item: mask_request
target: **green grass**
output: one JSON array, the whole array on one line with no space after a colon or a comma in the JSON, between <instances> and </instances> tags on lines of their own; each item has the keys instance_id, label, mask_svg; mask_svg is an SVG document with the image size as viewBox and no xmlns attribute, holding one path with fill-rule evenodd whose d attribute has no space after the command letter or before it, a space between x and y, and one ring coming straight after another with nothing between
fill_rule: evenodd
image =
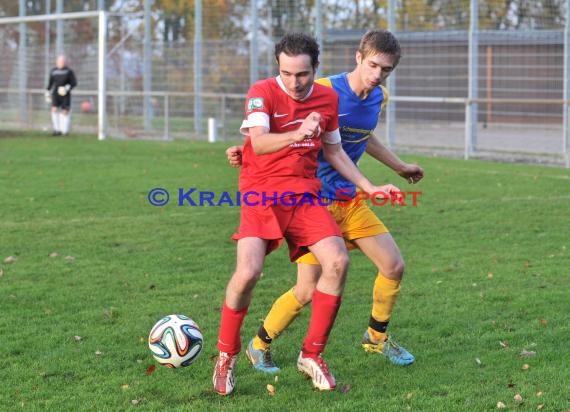
<instances>
[{"instance_id":1,"label":"green grass","mask_svg":"<svg viewBox=\"0 0 570 412\"><path fill-rule=\"evenodd\" d=\"M0 139L0 259L15 255L16 263L0 263L0 410L55 411L98 410L285 410L482 411L495 409L500 400L511 410L536 410L541 403L547 411L570 409L569 301L570 267L570 176L566 169L410 156L406 160L419 162L426 170L425 180L413 189L423 190L416 207L382 207L376 209L398 242L408 266L391 326L392 335L416 356L416 364L403 369L362 351L359 341L368 321L375 269L359 252L353 252L344 300L325 355L342 390L319 394L295 371L295 360L310 317L308 309L274 345L275 359L282 368L278 381L252 370L243 355L238 360L236 393L227 398L220 397L211 390L212 361L225 285L234 266L235 245L229 238L238 225L238 207L177 207L175 200L177 188L219 192L236 190L237 171L229 168L224 156L225 145L199 142L97 141L94 136L58 139L13 133ZM146 371L153 362L146 341L150 328L161 316L180 312L198 321L205 336L205 350L197 363L181 371L157 367L153 374ZM270 255L241 333L246 342L253 334L274 299L294 283L295 267L288 261L285 247ZM365 158L361 168L377 183L394 182L407 191L409 186L386 169ZM148 191L159 186L171 191L170 204L153 208L147 201ZM266 384L276 386L276 396L267 395ZM533 357L521 358L522 350L537 352ZM512 400L516 393L524 398L521 404Z\"/></svg>"}]
</instances>

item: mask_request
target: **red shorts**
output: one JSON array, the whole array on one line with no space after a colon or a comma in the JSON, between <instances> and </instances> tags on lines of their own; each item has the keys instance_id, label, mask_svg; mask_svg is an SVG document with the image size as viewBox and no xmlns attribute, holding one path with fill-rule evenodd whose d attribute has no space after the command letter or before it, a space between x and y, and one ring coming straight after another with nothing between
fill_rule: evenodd
<instances>
[{"instance_id":1,"label":"red shorts","mask_svg":"<svg viewBox=\"0 0 570 412\"><path fill-rule=\"evenodd\" d=\"M342 233L334 219L325 206L319 205L315 197L314 204L303 202L299 205L291 206L279 203L275 205L269 204L265 205L251 206L242 205L238 232L232 236L233 241L249 237L255 237L270 241L267 246L266 255L277 249L285 238L288 244L290 258L292 262L308 252L308 247L327 237L334 236L342 237Z\"/></svg>"}]
</instances>

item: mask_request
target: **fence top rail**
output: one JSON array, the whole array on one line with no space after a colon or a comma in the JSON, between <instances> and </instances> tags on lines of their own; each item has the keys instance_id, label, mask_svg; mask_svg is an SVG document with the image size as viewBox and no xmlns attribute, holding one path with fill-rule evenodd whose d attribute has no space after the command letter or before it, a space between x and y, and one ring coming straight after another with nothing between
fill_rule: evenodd
<instances>
[{"instance_id":1,"label":"fence top rail","mask_svg":"<svg viewBox=\"0 0 570 412\"><path fill-rule=\"evenodd\" d=\"M478 98L474 99L451 97L435 97L413 96L390 96L390 100L396 102L440 103L455 104L489 103L498 104L538 104L555 105L570 104L570 100L558 99L517 98ZM193 97L197 93L189 92L159 91L152 91L148 92L140 91L119 91L109 90L105 93L109 96L139 97L143 96L156 97ZM215 93L207 92L198 94L203 97L239 99L245 99L246 95L237 93ZM74 95L83 96L97 96L97 90L74 90ZM14 88L0 88L0 93L13 94L19 94L21 90ZM45 93L45 89L26 89L24 92L34 94L41 94Z\"/></svg>"},{"instance_id":2,"label":"fence top rail","mask_svg":"<svg viewBox=\"0 0 570 412\"><path fill-rule=\"evenodd\" d=\"M24 16L8 17L4 17L0 18L0 24L12 24L17 23L38 22L38 21L42 22L54 20L70 19L74 19L89 18L98 17L102 13L108 13L104 11L85 11L83 12L56 13L50 14L38 15Z\"/></svg>"},{"instance_id":3,"label":"fence top rail","mask_svg":"<svg viewBox=\"0 0 570 412\"><path fill-rule=\"evenodd\" d=\"M566 103L570 103L570 100L558 99L548 99L526 98L477 98L473 99L467 98L437 97L407 96L390 96L390 101L403 102L413 102L436 103L448 103L463 104L482 103L505 104L536 104L559 105Z\"/></svg>"},{"instance_id":4,"label":"fence top rail","mask_svg":"<svg viewBox=\"0 0 570 412\"><path fill-rule=\"evenodd\" d=\"M197 93L189 92L161 91L152 91L148 92L142 91L125 91L107 90L106 93L109 96L129 96L134 97L139 96L162 97L193 97ZM222 93L205 92L197 94L204 97L221 98L220 97L245 99L246 95L237 93ZM98 94L97 90L85 90L73 89L73 95L95 96ZM20 90L16 88L0 88L0 93L15 94L19 94ZM25 89L25 93L40 94L45 93L46 89L36 88Z\"/></svg>"}]
</instances>

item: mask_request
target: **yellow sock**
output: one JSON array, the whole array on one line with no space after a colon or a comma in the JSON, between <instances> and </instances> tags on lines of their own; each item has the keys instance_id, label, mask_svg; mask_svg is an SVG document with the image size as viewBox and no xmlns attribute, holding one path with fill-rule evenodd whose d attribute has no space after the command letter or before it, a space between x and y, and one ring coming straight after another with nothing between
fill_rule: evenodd
<instances>
[{"instance_id":1,"label":"yellow sock","mask_svg":"<svg viewBox=\"0 0 570 412\"><path fill-rule=\"evenodd\" d=\"M371 339L376 342L386 341L387 337L386 330L398 295L400 291L400 281L387 278L379 272L374 284L373 295L373 303L371 316L368 329L368 333Z\"/></svg>"},{"instance_id":2,"label":"yellow sock","mask_svg":"<svg viewBox=\"0 0 570 412\"><path fill-rule=\"evenodd\" d=\"M252 345L255 350L265 350L269 348L272 340L278 337L290 324L299 314L303 306L297 299L291 289L279 297L274 303L258 333L255 337Z\"/></svg>"}]
</instances>

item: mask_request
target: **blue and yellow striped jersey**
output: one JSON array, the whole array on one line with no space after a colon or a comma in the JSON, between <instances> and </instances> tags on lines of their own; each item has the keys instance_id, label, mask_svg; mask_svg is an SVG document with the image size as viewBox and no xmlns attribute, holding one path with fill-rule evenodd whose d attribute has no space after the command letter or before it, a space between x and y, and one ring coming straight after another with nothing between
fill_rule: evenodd
<instances>
[{"instance_id":1,"label":"blue and yellow striped jersey","mask_svg":"<svg viewBox=\"0 0 570 412\"><path fill-rule=\"evenodd\" d=\"M358 97L350 87L347 76L347 72L316 80L317 83L333 88L339 97L339 125L343 148L353 162L357 164L365 150L370 135L376 127L380 113L386 105L389 97L387 90L384 86L380 86L373 90L367 98L363 100ZM339 199L336 194L339 189L343 189L343 195L355 196L356 188L354 184L347 180L334 169L325 159L321 150L319 154L317 174L322 184L321 194L325 197L331 199Z\"/></svg>"}]
</instances>

